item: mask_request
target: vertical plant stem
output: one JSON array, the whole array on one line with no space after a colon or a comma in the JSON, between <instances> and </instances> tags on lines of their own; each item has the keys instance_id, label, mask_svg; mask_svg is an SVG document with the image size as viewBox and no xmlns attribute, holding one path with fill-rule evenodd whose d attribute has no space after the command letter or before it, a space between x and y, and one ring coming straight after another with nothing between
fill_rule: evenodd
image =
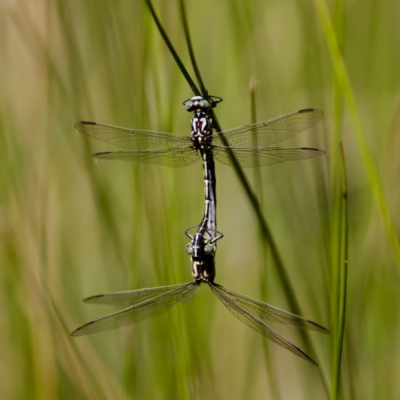
<instances>
[{"instance_id":1,"label":"vertical plant stem","mask_svg":"<svg viewBox=\"0 0 400 400\"><path fill-rule=\"evenodd\" d=\"M337 400L339 396L341 368L346 310L347 286L348 254L348 228L347 195L347 176L344 153L342 145L340 144L341 167L342 173L341 179L340 208L338 236L338 249L339 259L337 265L337 278L335 282L338 286L332 290L336 294L331 298L336 302L335 312L332 316L333 329L332 336L333 340L332 351L331 395L331 400Z\"/></svg>"}]
</instances>

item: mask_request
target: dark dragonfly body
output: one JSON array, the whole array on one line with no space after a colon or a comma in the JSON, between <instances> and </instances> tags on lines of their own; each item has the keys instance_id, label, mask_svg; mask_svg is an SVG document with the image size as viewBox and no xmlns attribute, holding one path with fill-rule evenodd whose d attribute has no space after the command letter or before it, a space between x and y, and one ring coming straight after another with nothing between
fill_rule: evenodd
<instances>
[{"instance_id":1,"label":"dark dragonfly body","mask_svg":"<svg viewBox=\"0 0 400 400\"><path fill-rule=\"evenodd\" d=\"M197 231L193 236L189 234L189 231L195 227L187 229L185 233L192 241L186 246L186 251L191 257L191 270L194 281L199 283L203 282L210 283L214 282L215 276L215 261L214 261L216 253L216 241L222 238L223 234L217 231L212 232L207 228L208 224L207 218L205 216L199 226Z\"/></svg>"},{"instance_id":2,"label":"dark dragonfly body","mask_svg":"<svg viewBox=\"0 0 400 400\"><path fill-rule=\"evenodd\" d=\"M194 114L191 120L191 139L193 143L193 147L197 150L201 157L203 165L203 173L205 200L205 205L203 221L207 221L207 227L212 236L216 230L216 182L215 167L212 149L212 138L213 122L211 114L211 110L216 104L223 100L212 95L213 102L206 101L200 96L195 96L183 103L188 111L193 111Z\"/></svg>"},{"instance_id":3,"label":"dark dragonfly body","mask_svg":"<svg viewBox=\"0 0 400 400\"><path fill-rule=\"evenodd\" d=\"M191 242L186 246L186 251L191 257L191 265L193 282L175 285L103 294L92 296L84 300L84 302L127 306L122 310L111 314L83 325L71 333L73 337L102 332L107 330L121 327L147 319L165 312L178 303L184 303L196 296L202 283L208 284L212 291L235 317L254 330L298 356L318 366L314 360L298 347L294 345L265 323L264 321L271 321L290 325L298 328L312 330L324 333L330 333L327 329L314 322L294 314L282 310L265 303L228 289L214 282L215 276L215 242L223 236L220 232L208 233L206 217L199 226L197 231L193 236L188 233L190 227L185 233L191 238ZM212 239L205 239L206 235Z\"/></svg>"},{"instance_id":4,"label":"dark dragonfly body","mask_svg":"<svg viewBox=\"0 0 400 400\"><path fill-rule=\"evenodd\" d=\"M216 232L216 184L214 158L227 165L232 165L232 153L241 167L265 166L286 161L300 160L324 155L325 151L313 148L269 147L270 145L287 139L311 127L323 117L323 112L312 108L300 110L271 120L226 130L220 133L212 133L213 125L211 110L223 99L215 96L209 96L208 101L200 96L195 96L183 102L187 111L194 113L191 122L191 137L170 133L125 128L85 121L76 123L75 127L77 131L96 139L101 140L128 150L96 153L92 156L98 160L109 160L136 161L164 165L172 167L181 167L188 166L198 161L200 155L203 163L205 200L205 206L204 217L208 217L208 226L209 232Z\"/></svg>"}]
</instances>

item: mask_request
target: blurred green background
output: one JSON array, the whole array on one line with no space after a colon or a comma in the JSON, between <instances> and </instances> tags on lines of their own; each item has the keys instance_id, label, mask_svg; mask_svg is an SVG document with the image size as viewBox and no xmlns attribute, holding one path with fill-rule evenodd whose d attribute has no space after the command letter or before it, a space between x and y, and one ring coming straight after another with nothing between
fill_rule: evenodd
<instances>
[{"instance_id":1,"label":"blurred green background","mask_svg":"<svg viewBox=\"0 0 400 400\"><path fill-rule=\"evenodd\" d=\"M143 1L4 1L0 6L0 342L1 399L327 399L331 391L332 337L311 333L312 355L320 364L319 369L268 341L235 319L204 285L197 298L156 318L137 325L97 335L72 339L68 334L83 323L116 310L112 307L83 304L81 298L99 293L190 282L190 259L185 253L185 229L199 223L203 212L203 188L201 163L180 170L150 165L108 162L96 166L89 154L113 147L76 134L72 125L79 120L90 120L122 126L189 134L190 115L180 103L193 95L165 45ZM325 119L308 131L283 144L326 148L327 157L259 169L261 206L286 267L303 315L331 329L333 233L335 203L334 177L337 172L337 145L332 126L337 122L346 157L348 180L349 250L347 308L341 382L341 399L395 399L400 391L399 271L371 185L347 107L339 120L333 113L333 68L319 13L313 1L186 1L188 22L198 63L209 92L225 99L215 110L223 130L251 122L249 80L255 76L257 122L302 108L313 107L325 110ZM345 2L342 17L342 53L365 135L366 144L379 175L394 228L400 232L399 186L400 64L400 2L370 0ZM259 236L258 223L233 169L217 164L218 229L226 235L219 243L216 283L284 309L290 309L268 249ZM177 1L155 1L154 6L174 46L191 72ZM286 326L274 326L280 333L304 349L299 332ZM257 172L246 169L247 178L254 184Z\"/></svg>"}]
</instances>

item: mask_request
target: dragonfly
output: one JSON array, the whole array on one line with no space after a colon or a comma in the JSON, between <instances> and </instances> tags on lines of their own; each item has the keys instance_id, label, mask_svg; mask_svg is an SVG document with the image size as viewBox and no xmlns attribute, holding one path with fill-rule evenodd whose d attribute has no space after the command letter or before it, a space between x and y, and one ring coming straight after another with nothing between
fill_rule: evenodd
<instances>
[{"instance_id":1,"label":"dragonfly","mask_svg":"<svg viewBox=\"0 0 400 400\"><path fill-rule=\"evenodd\" d=\"M215 243L224 236L221 232L208 233L207 221L204 217L195 234L191 235L189 231L194 228L189 228L185 233L191 240L186 247L186 252L191 258L191 270L193 281L188 283L127 291L123 291L97 295L86 298L85 302L92 303L118 305L127 307L122 310L82 325L70 334L75 337L90 334L98 333L136 323L163 313L180 303L184 303L192 299L198 294L201 284L208 284L212 291L230 312L243 323L272 341L312 364L318 366L317 362L298 347L286 339L264 322L267 321L276 322L327 334L329 330L310 320L275 307L269 304L228 289L214 282L215 278Z\"/></svg>"},{"instance_id":2,"label":"dragonfly","mask_svg":"<svg viewBox=\"0 0 400 400\"><path fill-rule=\"evenodd\" d=\"M213 124L212 111L223 99L217 96L208 96L207 99L201 96L195 96L184 101L183 104L188 112L193 112L190 125L191 129L191 135L187 136L171 133L133 129L87 121L77 122L74 129L92 138L106 142L127 150L99 152L92 155L97 161L106 160L135 161L165 165L171 167L183 167L191 165L201 159L203 164L205 201L204 217L208 217L208 229L213 235L216 231L216 218L213 214L216 209L216 182L214 158L223 164L232 165L232 154L242 168L270 165L287 161L301 160L324 155L325 151L320 149L305 147L270 147L270 145L286 140L311 127L323 118L323 112L313 108L302 109L270 120L213 133Z\"/></svg>"}]
</instances>

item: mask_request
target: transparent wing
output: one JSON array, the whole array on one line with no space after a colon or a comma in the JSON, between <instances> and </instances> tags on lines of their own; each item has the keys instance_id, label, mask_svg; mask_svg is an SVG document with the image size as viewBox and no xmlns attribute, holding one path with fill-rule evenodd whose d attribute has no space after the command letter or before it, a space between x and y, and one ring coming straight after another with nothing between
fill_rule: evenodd
<instances>
[{"instance_id":1,"label":"transparent wing","mask_svg":"<svg viewBox=\"0 0 400 400\"><path fill-rule=\"evenodd\" d=\"M312 330L328 334L329 330L314 322L292 313L280 309L268 304L233 291L219 285L218 289L228 297L237 303L242 307L259 318L265 320L286 324L299 328L304 329Z\"/></svg>"},{"instance_id":2,"label":"transparent wing","mask_svg":"<svg viewBox=\"0 0 400 400\"><path fill-rule=\"evenodd\" d=\"M294 354L310 362L314 365L319 366L315 361L299 348L290 342L255 316L253 315L242 306L233 298L224 291L220 285L210 285L212 290L233 315L245 324L277 344L290 351Z\"/></svg>"},{"instance_id":3,"label":"transparent wing","mask_svg":"<svg viewBox=\"0 0 400 400\"><path fill-rule=\"evenodd\" d=\"M168 149L180 147L186 148L191 146L191 141L190 137L171 133L141 130L126 128L86 121L84 121L75 123L75 129L79 132L96 139L130 150L153 150Z\"/></svg>"},{"instance_id":4,"label":"transparent wing","mask_svg":"<svg viewBox=\"0 0 400 400\"><path fill-rule=\"evenodd\" d=\"M251 167L264 166L290 161L301 160L321 156L326 154L324 150L309 148L276 148L272 147L260 148L249 148L231 147L213 146L213 156L220 162L227 165L232 165L232 162L228 152L232 151L236 158L242 168Z\"/></svg>"},{"instance_id":5,"label":"transparent wing","mask_svg":"<svg viewBox=\"0 0 400 400\"><path fill-rule=\"evenodd\" d=\"M253 147L264 147L287 139L311 127L324 117L323 111L316 109L303 109L277 118L262 122L231 129L221 132L229 143L229 146L250 148ZM217 146L225 146L219 133L213 134L213 144Z\"/></svg>"},{"instance_id":6,"label":"transparent wing","mask_svg":"<svg viewBox=\"0 0 400 400\"><path fill-rule=\"evenodd\" d=\"M118 312L110 314L97 320L84 324L71 333L71 336L79 336L89 334L102 332L107 330L121 327L141 321L155 316L165 312L176 304L185 302L193 298L198 293L199 285L192 282L187 284L182 285L178 288L149 299Z\"/></svg>"},{"instance_id":7,"label":"transparent wing","mask_svg":"<svg viewBox=\"0 0 400 400\"><path fill-rule=\"evenodd\" d=\"M106 152L96 153L92 155L97 161L111 160L128 161L136 161L140 162L164 165L171 167L183 167L191 165L200 160L200 158L196 151L192 148L187 147L185 148L179 148L164 150L123 151L111 152Z\"/></svg>"},{"instance_id":8,"label":"transparent wing","mask_svg":"<svg viewBox=\"0 0 400 400\"><path fill-rule=\"evenodd\" d=\"M100 294L88 297L83 300L84 302L94 304L100 304L117 305L128 306L136 304L146 300L152 297L158 296L165 293L179 289L187 287L188 283L175 285L163 286L151 288L144 288L136 290L126 291L113 292L104 294Z\"/></svg>"}]
</instances>

